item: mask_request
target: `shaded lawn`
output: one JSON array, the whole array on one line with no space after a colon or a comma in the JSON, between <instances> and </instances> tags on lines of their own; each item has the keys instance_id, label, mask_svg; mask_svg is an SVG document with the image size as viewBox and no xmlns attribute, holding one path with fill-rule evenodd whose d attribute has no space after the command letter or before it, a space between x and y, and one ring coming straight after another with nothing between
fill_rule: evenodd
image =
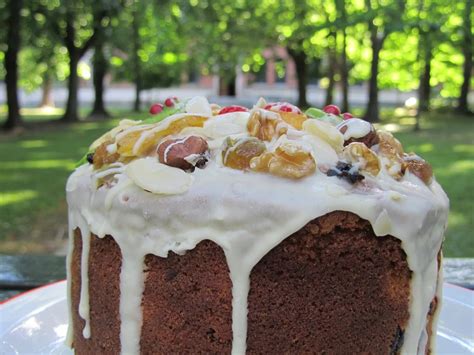
<instances>
[{"instance_id":1,"label":"shaded lawn","mask_svg":"<svg viewBox=\"0 0 474 355\"><path fill-rule=\"evenodd\" d=\"M40 253L57 250L59 244L63 243L67 233L67 220L64 190L66 179L91 142L97 137L117 123L117 119L99 122L85 122L67 126L52 127L51 129L27 132L17 137L11 136L0 136L0 252L14 253L21 252L36 252ZM421 132L416 133L411 131L414 120L410 117L393 119L389 122L384 119L381 125L395 133L405 146L406 151L415 151L432 163L437 179L446 190L451 200L451 210L448 230L445 245L445 255L453 257L474 257L474 239L471 234L474 229L473 215L474 211L473 191L474 163L474 131L472 119L446 114L433 114L423 119ZM148 114L132 115L122 112L115 112L116 116L132 118L146 118ZM393 110L384 112L384 117L393 117ZM36 115L26 119L39 120Z\"/></svg>"}]
</instances>

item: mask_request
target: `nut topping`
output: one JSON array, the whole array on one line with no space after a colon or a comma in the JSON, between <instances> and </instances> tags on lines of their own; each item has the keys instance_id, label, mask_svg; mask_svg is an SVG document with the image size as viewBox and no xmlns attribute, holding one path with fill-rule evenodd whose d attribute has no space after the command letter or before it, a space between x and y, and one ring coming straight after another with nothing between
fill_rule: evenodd
<instances>
[{"instance_id":1,"label":"nut topping","mask_svg":"<svg viewBox=\"0 0 474 355\"><path fill-rule=\"evenodd\" d=\"M375 153L364 144L360 142L353 142L344 148L343 153L344 157L349 161L353 163L358 165L360 170L365 171L374 176L377 176L380 171L380 163L379 159Z\"/></svg>"},{"instance_id":2,"label":"nut topping","mask_svg":"<svg viewBox=\"0 0 474 355\"><path fill-rule=\"evenodd\" d=\"M203 138L196 136L190 136L183 138L166 140L158 146L157 150L159 161L164 164L184 170L189 170L193 171L195 167L202 168L204 167L208 160L208 144Z\"/></svg>"},{"instance_id":3,"label":"nut topping","mask_svg":"<svg viewBox=\"0 0 474 355\"><path fill-rule=\"evenodd\" d=\"M275 138L287 133L288 129L288 124L281 118L279 114L274 112L257 109L252 112L249 119L247 124L247 128L251 136L259 138L261 140L270 141Z\"/></svg>"},{"instance_id":4,"label":"nut topping","mask_svg":"<svg viewBox=\"0 0 474 355\"><path fill-rule=\"evenodd\" d=\"M311 154L298 145L290 142L285 142L276 148L275 152L266 152L259 156L251 159L250 164L251 170L264 172L268 172L274 175L287 178L298 179L308 176L314 173L316 169L316 163Z\"/></svg>"}]
</instances>

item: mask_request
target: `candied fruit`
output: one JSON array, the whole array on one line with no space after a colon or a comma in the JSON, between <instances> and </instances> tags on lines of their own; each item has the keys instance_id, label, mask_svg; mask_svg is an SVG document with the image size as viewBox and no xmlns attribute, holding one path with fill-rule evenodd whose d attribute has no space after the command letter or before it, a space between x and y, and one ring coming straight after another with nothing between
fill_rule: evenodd
<instances>
[{"instance_id":1,"label":"candied fruit","mask_svg":"<svg viewBox=\"0 0 474 355\"><path fill-rule=\"evenodd\" d=\"M244 170L249 169L250 165L250 160L255 157L259 156L265 152L266 148L265 144L257 138L252 137L248 138L244 138L239 140L232 140L231 138L227 138L224 148L222 152L222 160L224 165L231 168L240 170Z\"/></svg>"},{"instance_id":2,"label":"candied fruit","mask_svg":"<svg viewBox=\"0 0 474 355\"><path fill-rule=\"evenodd\" d=\"M132 131L124 136L117 142L118 146L118 153L124 157L140 157L149 155L158 144L161 138L178 133L187 127L202 127L207 118L203 116L186 116L171 122L167 127L161 130L156 130L151 129L144 131Z\"/></svg>"}]
</instances>

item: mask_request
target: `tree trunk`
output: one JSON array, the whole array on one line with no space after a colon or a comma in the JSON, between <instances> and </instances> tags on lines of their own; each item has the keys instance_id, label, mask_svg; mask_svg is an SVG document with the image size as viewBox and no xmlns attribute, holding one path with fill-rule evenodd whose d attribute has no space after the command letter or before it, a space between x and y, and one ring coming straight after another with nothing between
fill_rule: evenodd
<instances>
[{"instance_id":1,"label":"tree trunk","mask_svg":"<svg viewBox=\"0 0 474 355\"><path fill-rule=\"evenodd\" d=\"M463 27L464 33L463 53L464 57L463 72L463 83L461 89L460 95L458 101L457 111L463 113L468 114L470 113L468 105L468 97L471 78L471 74L473 69L473 35L471 30L472 26L471 16L472 8L472 0L465 0L465 7Z\"/></svg>"},{"instance_id":2,"label":"tree trunk","mask_svg":"<svg viewBox=\"0 0 474 355\"><path fill-rule=\"evenodd\" d=\"M52 82L53 84L51 72L47 70L44 75L42 89L42 97L40 107L43 108L49 107L53 107L55 106L53 97L52 92Z\"/></svg>"},{"instance_id":3,"label":"tree trunk","mask_svg":"<svg viewBox=\"0 0 474 355\"><path fill-rule=\"evenodd\" d=\"M79 59L79 54L76 48L69 52L69 67L68 90L68 96L65 113L61 120L69 122L79 121L78 110L78 91L79 79L78 75L77 70Z\"/></svg>"},{"instance_id":4,"label":"tree trunk","mask_svg":"<svg viewBox=\"0 0 474 355\"><path fill-rule=\"evenodd\" d=\"M430 84L431 74L431 70L432 50L430 45L425 45L425 54L423 71L420 78L419 91L419 106L418 110L421 112L428 112L430 104L431 88Z\"/></svg>"},{"instance_id":5,"label":"tree trunk","mask_svg":"<svg viewBox=\"0 0 474 355\"><path fill-rule=\"evenodd\" d=\"M104 96L104 79L107 72L108 66L107 59L104 54L104 42L102 34L96 42L95 47L93 63L93 82L94 86L95 98L93 108L90 117L95 118L105 118L110 116L105 108L103 96Z\"/></svg>"},{"instance_id":6,"label":"tree trunk","mask_svg":"<svg viewBox=\"0 0 474 355\"><path fill-rule=\"evenodd\" d=\"M139 23L138 14L138 10L134 10L133 15L132 23L133 43L133 64L135 76L134 75L135 89L135 98L134 102L133 111L140 112L141 104L140 95L142 88L142 81L140 59L138 55L140 48Z\"/></svg>"},{"instance_id":7,"label":"tree trunk","mask_svg":"<svg viewBox=\"0 0 474 355\"><path fill-rule=\"evenodd\" d=\"M340 71L341 75L342 95L342 112L350 112L349 105L349 94L348 71L347 63L346 42L347 37L346 30L345 27L342 31L343 40L341 56L341 62Z\"/></svg>"},{"instance_id":8,"label":"tree trunk","mask_svg":"<svg viewBox=\"0 0 474 355\"><path fill-rule=\"evenodd\" d=\"M369 98L364 118L370 122L375 122L379 121L379 113L378 90L378 84L379 58L384 38L384 37L379 38L377 29L376 28L371 31L372 55L371 68L371 72L369 82Z\"/></svg>"},{"instance_id":9,"label":"tree trunk","mask_svg":"<svg viewBox=\"0 0 474 355\"><path fill-rule=\"evenodd\" d=\"M331 51L330 50L329 59L328 77L329 81L328 86L326 90L325 105L328 105L333 104L334 100L335 74L336 70L336 58L333 52Z\"/></svg>"},{"instance_id":10,"label":"tree trunk","mask_svg":"<svg viewBox=\"0 0 474 355\"><path fill-rule=\"evenodd\" d=\"M332 32L328 35L334 40L334 48L329 49L328 61L329 59L328 68L328 76L329 82L326 91L325 106L329 105L334 103L334 98L335 76L337 68L336 49L335 49L337 45L336 40L336 32Z\"/></svg>"},{"instance_id":11,"label":"tree trunk","mask_svg":"<svg viewBox=\"0 0 474 355\"><path fill-rule=\"evenodd\" d=\"M294 50L296 49L287 48L288 53L294 60L297 77L298 95L298 106L302 108L308 107L307 96L307 83L308 79L307 74L307 56L304 50L300 49Z\"/></svg>"},{"instance_id":12,"label":"tree trunk","mask_svg":"<svg viewBox=\"0 0 474 355\"><path fill-rule=\"evenodd\" d=\"M20 47L20 13L22 5L22 0L10 0L8 5L9 9L7 44L7 50L5 54L5 69L6 73L5 78L6 84L7 100L8 112L7 119L3 127L6 130L11 130L22 123L19 110L18 91L17 83L18 79L18 65L17 60Z\"/></svg>"},{"instance_id":13,"label":"tree trunk","mask_svg":"<svg viewBox=\"0 0 474 355\"><path fill-rule=\"evenodd\" d=\"M235 97L236 93L236 80L235 76L230 78L222 75L220 76L219 77L219 95L222 96L230 96Z\"/></svg>"}]
</instances>

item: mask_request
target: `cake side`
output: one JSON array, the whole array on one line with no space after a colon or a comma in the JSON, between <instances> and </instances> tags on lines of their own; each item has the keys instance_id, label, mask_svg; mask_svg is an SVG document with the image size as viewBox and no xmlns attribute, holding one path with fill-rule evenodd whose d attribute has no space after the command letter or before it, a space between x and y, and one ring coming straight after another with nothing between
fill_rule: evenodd
<instances>
[{"instance_id":1,"label":"cake side","mask_svg":"<svg viewBox=\"0 0 474 355\"><path fill-rule=\"evenodd\" d=\"M332 212L309 223L269 252L252 270L249 304L248 354L309 352L346 353L399 353L409 317L411 273L399 240L390 236L376 237L369 223L348 212ZM184 255L170 254L166 259L148 254L145 265L146 279L142 302L143 323L139 351L144 354L185 353L230 353L232 344L231 319L231 285L224 255L220 247L209 241L203 241ZM91 239L89 266L91 309L91 339L85 339L80 330L75 333L74 347L77 354L120 353L119 282L117 275L120 271L121 261L120 249L112 237L99 238L94 235ZM75 249L73 253L73 300L75 329L82 329L84 324L78 312L80 285L81 236L79 230L75 234ZM433 304L427 317L429 327L436 302Z\"/></svg>"},{"instance_id":2,"label":"cake side","mask_svg":"<svg viewBox=\"0 0 474 355\"><path fill-rule=\"evenodd\" d=\"M399 352L403 344L403 337L409 318L411 272L399 240L391 236L375 237L370 224L353 214L344 212L334 212L314 220L285 240L276 248L272 250L257 264L252 273L249 300L248 354L261 353L262 348L267 353L303 353L354 354L368 353L375 354L394 354Z\"/></svg>"}]
</instances>

